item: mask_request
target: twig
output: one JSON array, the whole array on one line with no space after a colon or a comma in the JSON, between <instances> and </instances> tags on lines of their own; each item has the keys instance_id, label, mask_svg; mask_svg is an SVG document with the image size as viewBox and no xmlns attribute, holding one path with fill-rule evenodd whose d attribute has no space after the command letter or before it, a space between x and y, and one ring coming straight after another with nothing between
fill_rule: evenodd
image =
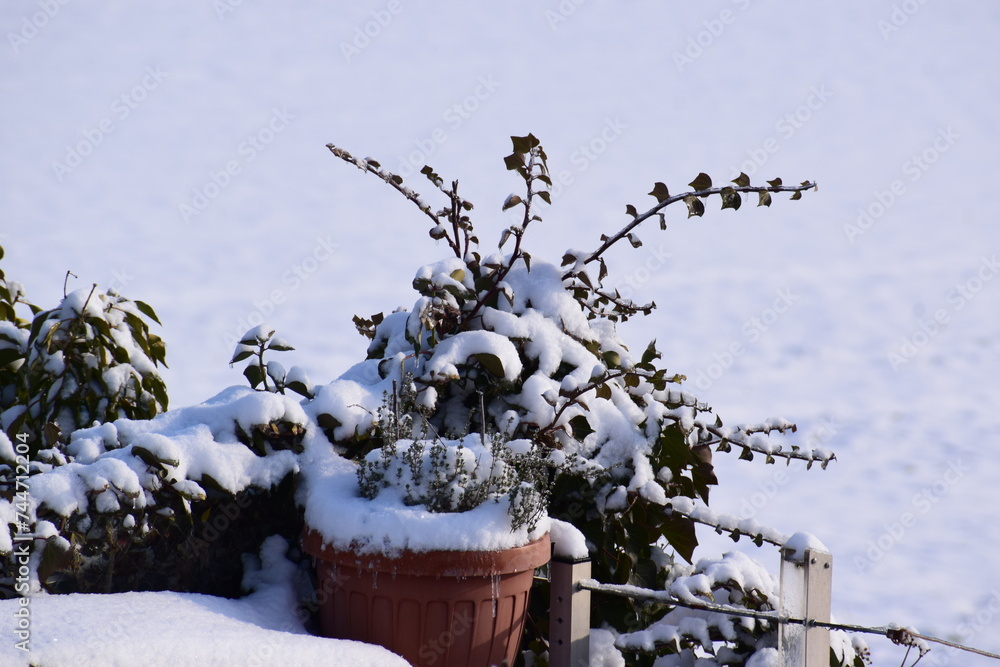
<instances>
[{"instance_id":1,"label":"twig","mask_svg":"<svg viewBox=\"0 0 1000 667\"><path fill-rule=\"evenodd\" d=\"M635 219L614 235L606 239L598 249L593 252L582 262L587 264L597 260L605 251L626 236L641 223L660 212L666 206L689 197L707 197L714 194L720 194L723 190L743 193L754 192L799 192L815 188L817 183L808 181L800 185L792 186L724 186L695 191L691 191L667 197L649 210L636 216ZM563 276L564 280L571 276L573 272L568 272Z\"/></svg>"}]
</instances>

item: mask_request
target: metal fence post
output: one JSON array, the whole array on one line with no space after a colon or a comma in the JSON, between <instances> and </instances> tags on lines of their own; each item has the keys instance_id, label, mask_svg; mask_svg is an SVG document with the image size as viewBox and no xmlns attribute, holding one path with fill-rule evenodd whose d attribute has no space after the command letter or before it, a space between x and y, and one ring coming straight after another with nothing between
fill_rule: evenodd
<instances>
[{"instance_id":1,"label":"metal fence post","mask_svg":"<svg viewBox=\"0 0 1000 667\"><path fill-rule=\"evenodd\" d=\"M780 616L802 618L808 620L806 625L781 623L779 627L779 649L783 667L825 667L829 665L830 644L828 628L809 626L808 621L830 622L832 578L832 555L818 549L805 549L798 557L794 549L783 548L780 577Z\"/></svg>"},{"instance_id":2,"label":"metal fence post","mask_svg":"<svg viewBox=\"0 0 1000 667\"><path fill-rule=\"evenodd\" d=\"M589 590L581 589L577 582L591 577L591 560L569 561L554 558L550 563L550 598L549 659L551 667L589 667L590 602L591 594Z\"/></svg>"}]
</instances>

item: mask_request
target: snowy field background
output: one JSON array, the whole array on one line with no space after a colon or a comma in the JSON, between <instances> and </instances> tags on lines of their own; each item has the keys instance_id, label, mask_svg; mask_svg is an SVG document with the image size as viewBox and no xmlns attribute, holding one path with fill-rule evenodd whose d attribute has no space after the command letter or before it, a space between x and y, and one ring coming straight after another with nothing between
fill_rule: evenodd
<instances>
[{"instance_id":1,"label":"snowy field background","mask_svg":"<svg viewBox=\"0 0 1000 667\"><path fill-rule=\"evenodd\" d=\"M154 305L164 325L172 406L193 405L244 379L227 365L237 336L264 317L297 348L280 361L304 366L315 383L328 382L364 356L365 340L356 334L350 318L413 303L410 282L416 267L447 255L429 239L423 215L383 184L332 157L325 143L375 157L432 199L418 168L428 163L473 201L482 245L491 246L507 222L499 206L519 182L502 168L511 135L532 132L544 142L558 187L543 223L528 231L528 250L556 262L567 247L595 248L601 234L623 226L625 203L648 208L654 180L678 192L701 170L720 182L745 171L752 179L817 180L820 190L795 203L778 196L770 210L717 211L692 221L671 206L667 232L645 229L643 248L615 253L609 267L622 291L660 305L652 316L628 324L624 337L638 348L655 336L669 365L729 423L780 415L799 423L799 441L820 440L839 455L827 471L772 467L717 455L722 483L711 507L755 518L788 534L804 529L818 536L835 554L834 613L840 621L876 625L894 622L1000 652L1000 465L997 410L1000 400L1000 239L991 180L1000 148L1000 52L996 44L1000 7L991 3L710 1L704 3L520 1L485 7L451 1L425 5L396 0L335 4L317 2L85 3L16 0L0 6L0 146L0 241L7 252L2 267L43 308L57 304L67 269L72 290L95 282ZM995 664L938 648L920 664ZM897 665L902 651L872 637L877 662ZM731 548L729 540L704 534L704 555ZM757 553L776 570L778 554Z\"/></svg>"}]
</instances>

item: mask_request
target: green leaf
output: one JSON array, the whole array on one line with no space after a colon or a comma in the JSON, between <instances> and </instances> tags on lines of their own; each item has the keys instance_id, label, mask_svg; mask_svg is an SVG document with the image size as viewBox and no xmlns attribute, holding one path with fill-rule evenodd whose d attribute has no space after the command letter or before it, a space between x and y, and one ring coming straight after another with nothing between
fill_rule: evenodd
<instances>
[{"instance_id":1,"label":"green leaf","mask_svg":"<svg viewBox=\"0 0 1000 667\"><path fill-rule=\"evenodd\" d=\"M144 314L158 324L162 325L155 312L151 306L140 300L133 301L138 309Z\"/></svg>"},{"instance_id":2,"label":"green leaf","mask_svg":"<svg viewBox=\"0 0 1000 667\"><path fill-rule=\"evenodd\" d=\"M583 415L578 415L568 421L572 430L572 435L575 440L581 441L594 431L586 417Z\"/></svg>"},{"instance_id":3,"label":"green leaf","mask_svg":"<svg viewBox=\"0 0 1000 667\"><path fill-rule=\"evenodd\" d=\"M602 358L605 364L609 368L618 368L621 364L621 359L619 353L613 350L609 350L602 353Z\"/></svg>"},{"instance_id":4,"label":"green leaf","mask_svg":"<svg viewBox=\"0 0 1000 667\"><path fill-rule=\"evenodd\" d=\"M253 356L254 352L253 350L244 349L235 353L235 354L229 363L232 365L252 356Z\"/></svg>"},{"instance_id":5,"label":"green leaf","mask_svg":"<svg viewBox=\"0 0 1000 667\"><path fill-rule=\"evenodd\" d=\"M332 430L342 426L341 422L328 413L320 413L316 419L317 425L324 429Z\"/></svg>"},{"instance_id":6,"label":"green leaf","mask_svg":"<svg viewBox=\"0 0 1000 667\"><path fill-rule=\"evenodd\" d=\"M697 197L692 195L692 196L685 197L684 201L688 209L688 218L693 217L699 217L703 215L705 210L704 203Z\"/></svg>"},{"instance_id":7,"label":"green leaf","mask_svg":"<svg viewBox=\"0 0 1000 667\"><path fill-rule=\"evenodd\" d=\"M19 359L23 359L23 356L17 349L6 349L0 350L0 368L1 368Z\"/></svg>"},{"instance_id":8,"label":"green leaf","mask_svg":"<svg viewBox=\"0 0 1000 667\"><path fill-rule=\"evenodd\" d=\"M790 200L797 200L801 199L802 193L802 191L795 191L790 198Z\"/></svg>"},{"instance_id":9,"label":"green leaf","mask_svg":"<svg viewBox=\"0 0 1000 667\"><path fill-rule=\"evenodd\" d=\"M629 242L633 248L637 248L642 246L642 242L636 235L632 233L628 233L627 238Z\"/></svg>"},{"instance_id":10,"label":"green leaf","mask_svg":"<svg viewBox=\"0 0 1000 667\"><path fill-rule=\"evenodd\" d=\"M693 521L678 514L673 513L668 516L664 517L661 526L663 536L674 549L688 562L692 563L693 553L698 544Z\"/></svg>"},{"instance_id":11,"label":"green leaf","mask_svg":"<svg viewBox=\"0 0 1000 667\"><path fill-rule=\"evenodd\" d=\"M112 347L112 354L115 360L119 364L128 364L130 359L128 351L124 348L116 345Z\"/></svg>"},{"instance_id":12,"label":"green leaf","mask_svg":"<svg viewBox=\"0 0 1000 667\"><path fill-rule=\"evenodd\" d=\"M655 339L648 344L648 345L641 358L641 363L648 364L661 356L655 347Z\"/></svg>"},{"instance_id":13,"label":"green leaf","mask_svg":"<svg viewBox=\"0 0 1000 667\"><path fill-rule=\"evenodd\" d=\"M498 356L490 353L478 353L473 356L479 364L495 377L504 378L505 374L504 368L502 362Z\"/></svg>"},{"instance_id":14,"label":"green leaf","mask_svg":"<svg viewBox=\"0 0 1000 667\"><path fill-rule=\"evenodd\" d=\"M604 383L596 386L596 396L603 399L610 400L612 397L612 392L611 388L608 384Z\"/></svg>"},{"instance_id":15,"label":"green leaf","mask_svg":"<svg viewBox=\"0 0 1000 667\"><path fill-rule=\"evenodd\" d=\"M771 204L771 194L767 191L762 191L758 192L759 198L758 206L762 206L769 207Z\"/></svg>"},{"instance_id":16,"label":"green leaf","mask_svg":"<svg viewBox=\"0 0 1000 667\"><path fill-rule=\"evenodd\" d=\"M264 380L264 373L260 366L254 364L250 364L244 369L243 374L249 382L252 388L256 389L258 385L262 384Z\"/></svg>"},{"instance_id":17,"label":"green leaf","mask_svg":"<svg viewBox=\"0 0 1000 667\"><path fill-rule=\"evenodd\" d=\"M626 213L634 218L638 217L638 214L636 208L632 205L627 203L626 208Z\"/></svg>"},{"instance_id":18,"label":"green leaf","mask_svg":"<svg viewBox=\"0 0 1000 667\"><path fill-rule=\"evenodd\" d=\"M306 398L313 399L313 394L309 391L307 386L302 381L294 381L285 385L287 389L293 391Z\"/></svg>"},{"instance_id":19,"label":"green leaf","mask_svg":"<svg viewBox=\"0 0 1000 667\"><path fill-rule=\"evenodd\" d=\"M567 251L563 256L561 262L561 266L566 266L571 264L575 264L577 260L577 256Z\"/></svg>"},{"instance_id":20,"label":"green leaf","mask_svg":"<svg viewBox=\"0 0 1000 667\"><path fill-rule=\"evenodd\" d=\"M518 170L523 169L525 164L523 156L518 153L514 153L503 158L507 170Z\"/></svg>"},{"instance_id":21,"label":"green leaf","mask_svg":"<svg viewBox=\"0 0 1000 667\"><path fill-rule=\"evenodd\" d=\"M532 148L538 146L538 140L531 134L523 137L511 136L512 145L515 152L525 154L530 152Z\"/></svg>"},{"instance_id":22,"label":"green leaf","mask_svg":"<svg viewBox=\"0 0 1000 667\"><path fill-rule=\"evenodd\" d=\"M502 207L502 210L505 211L510 209L517 205L522 203L521 197L515 194L510 194L505 200Z\"/></svg>"},{"instance_id":23,"label":"green leaf","mask_svg":"<svg viewBox=\"0 0 1000 667\"><path fill-rule=\"evenodd\" d=\"M741 187L749 187L750 183L749 177L742 171L739 176L731 181Z\"/></svg>"},{"instance_id":24,"label":"green leaf","mask_svg":"<svg viewBox=\"0 0 1000 667\"><path fill-rule=\"evenodd\" d=\"M534 193L536 195L548 204L551 205L551 197L549 192L545 191L539 191Z\"/></svg>"},{"instance_id":25,"label":"green leaf","mask_svg":"<svg viewBox=\"0 0 1000 667\"><path fill-rule=\"evenodd\" d=\"M727 187L722 189L720 194L722 199L722 209L731 208L735 210L739 209L742 203L742 199L739 193L732 188Z\"/></svg>"},{"instance_id":26,"label":"green leaf","mask_svg":"<svg viewBox=\"0 0 1000 667\"><path fill-rule=\"evenodd\" d=\"M697 191L709 189L712 187L712 182L710 177L703 172L698 174L698 175L689 185Z\"/></svg>"},{"instance_id":27,"label":"green leaf","mask_svg":"<svg viewBox=\"0 0 1000 667\"><path fill-rule=\"evenodd\" d=\"M656 182L652 191L648 194L656 198L659 204L661 203L670 197L667 186L661 182Z\"/></svg>"},{"instance_id":28,"label":"green leaf","mask_svg":"<svg viewBox=\"0 0 1000 667\"><path fill-rule=\"evenodd\" d=\"M767 183L771 186L775 188L781 187L782 185L782 179L780 178L776 178L773 180L768 180Z\"/></svg>"}]
</instances>

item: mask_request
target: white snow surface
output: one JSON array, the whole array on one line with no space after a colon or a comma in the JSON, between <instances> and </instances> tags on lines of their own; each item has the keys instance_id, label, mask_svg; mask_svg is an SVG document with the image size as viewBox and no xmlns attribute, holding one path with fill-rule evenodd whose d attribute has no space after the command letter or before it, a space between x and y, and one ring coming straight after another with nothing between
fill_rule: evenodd
<instances>
[{"instance_id":1,"label":"white snow surface","mask_svg":"<svg viewBox=\"0 0 1000 667\"><path fill-rule=\"evenodd\" d=\"M163 370L174 406L194 405L243 379L227 363L240 335L267 319L297 350L274 355L324 385L363 358L367 341L355 334L350 318L412 303L413 270L447 253L432 244L422 214L379 181L335 160L323 146L329 141L378 160L439 207L434 187L416 173L427 162L448 182L458 177L486 251L508 223L499 207L518 182L502 168L511 134L535 133L545 145L558 190L525 239L532 254L555 262L568 247L590 250L625 222L624 205L650 206L646 193L658 179L678 193L701 170L719 184L744 170L755 184L781 175L788 183L814 178L821 187L793 203L778 195L770 209L708 210L704 219L685 220L681 207L668 208L666 234L651 221L636 231L646 245L610 253L611 283L638 301L656 300L659 310L622 328L633 352L655 337L669 369L689 376L684 389L712 405L728 424L783 415L800 425L789 441L831 449L839 457L825 471L750 463L715 454L721 486L713 492L711 507L789 534L808 530L834 554L834 611L843 622L883 625L893 622L1000 652L1000 572L995 557L1000 541L996 405L1000 403L997 260L1000 238L991 193L999 144L1000 70L994 45L1000 10L995 3L901 3L891 0L798 4L718 0L708 3L516 2L495 8L447 0L434 9L375 1L338 5L309 1L286 7L260 3L43 3L15 0L0 7L4 48L0 50L0 196L2 269L45 309L57 305L69 269L71 291L96 283L150 303L160 315L170 368ZM870 643L876 662L898 665L901 650L875 637ZM705 528L699 553L724 553L733 543ZM776 573L779 556L739 542ZM81 600L79 614L102 619L96 600ZM952 664L991 665L965 653Z\"/></svg>"},{"instance_id":2,"label":"white snow surface","mask_svg":"<svg viewBox=\"0 0 1000 667\"><path fill-rule=\"evenodd\" d=\"M4 665L44 665L48 667L74 667L78 665L173 667L177 665L199 665L203 666L317 664L361 667L406 666L406 661L383 648L358 642L317 637L305 633L295 603L292 581L294 566L282 557L287 544L280 538L271 538L262 545L262 570L248 574L244 583L255 590L243 598L234 600L204 595L169 592L158 593L138 592L104 595L35 595L30 602L31 639L28 653L13 648L19 640L9 622L0 626ZM0 601L0 614L10 619L18 608L18 599Z\"/></svg>"}]
</instances>

